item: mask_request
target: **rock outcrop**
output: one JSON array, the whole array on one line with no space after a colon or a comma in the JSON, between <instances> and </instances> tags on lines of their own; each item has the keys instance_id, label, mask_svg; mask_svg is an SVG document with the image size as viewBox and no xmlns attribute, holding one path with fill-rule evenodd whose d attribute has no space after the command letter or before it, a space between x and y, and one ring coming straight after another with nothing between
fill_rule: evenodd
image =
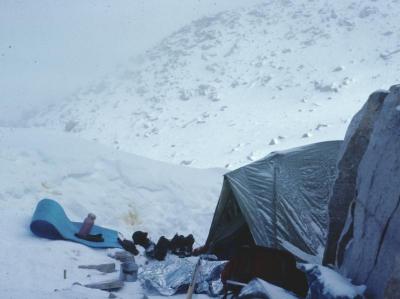
<instances>
[{"instance_id":1,"label":"rock outcrop","mask_svg":"<svg viewBox=\"0 0 400 299\"><path fill-rule=\"evenodd\" d=\"M355 198L356 180L358 167L370 140L370 136L376 120L382 107L383 102L388 93L385 91L379 91L372 94L364 106L353 118L347 131L345 139L338 157L338 171L336 179L332 189L329 205L329 232L327 238L327 243L324 255L323 264L326 265L335 263L335 259L337 248L337 243L344 226L350 204Z\"/></svg>"},{"instance_id":2,"label":"rock outcrop","mask_svg":"<svg viewBox=\"0 0 400 299\"><path fill-rule=\"evenodd\" d=\"M363 284L367 286L366 294L368 298L383 298L385 292L394 291L390 289L396 282L395 271L396 257L400 249L400 234L398 230L400 226L400 98L400 85L391 87L389 93L380 93L381 107L370 114L371 126L368 142L362 146L354 159L359 159L359 166L351 165L354 161L350 155L347 162L341 158L339 165L349 163L345 169L353 169L353 176L356 172L355 189L351 189L351 185L336 186L331 195L331 207L336 207L336 209L350 207L341 211L331 211L331 213L349 213L336 249L336 265L341 273L349 278L356 284ZM362 128L352 126L349 130L343 150L344 154L349 148L351 137L362 135ZM331 259L331 253L326 252L326 261ZM357 123L357 117L363 114L362 110L356 117L352 123ZM363 109L367 112L370 102ZM344 224L344 217L338 221ZM370 100L375 96L379 94L375 93ZM343 200L345 195L347 201ZM332 232L328 233L332 236Z\"/></svg>"},{"instance_id":3,"label":"rock outcrop","mask_svg":"<svg viewBox=\"0 0 400 299\"><path fill-rule=\"evenodd\" d=\"M391 276L389 279L385 289L384 295L384 299L400 298L400 254L397 254L396 257Z\"/></svg>"},{"instance_id":4,"label":"rock outcrop","mask_svg":"<svg viewBox=\"0 0 400 299\"><path fill-rule=\"evenodd\" d=\"M365 286L357 286L352 284L348 280L337 273L333 270L329 268L318 265L312 264L301 264L300 269L306 273L309 286L309 290L306 299L364 299Z\"/></svg>"}]
</instances>

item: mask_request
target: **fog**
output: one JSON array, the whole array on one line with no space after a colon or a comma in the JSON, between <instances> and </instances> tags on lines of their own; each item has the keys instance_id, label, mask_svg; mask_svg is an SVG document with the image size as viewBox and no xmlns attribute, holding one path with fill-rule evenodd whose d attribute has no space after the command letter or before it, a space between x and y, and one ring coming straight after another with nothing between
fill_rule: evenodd
<instances>
[{"instance_id":1,"label":"fog","mask_svg":"<svg viewBox=\"0 0 400 299\"><path fill-rule=\"evenodd\" d=\"M223 10L261 1L221 0L217 1L205 0L162 0L86 1L52 1L48 0L34 1L15 1L1 0L0 5L0 125L21 125L26 117L50 103L63 100L76 89L97 80L128 60L144 51L175 30L194 19Z\"/></svg>"}]
</instances>

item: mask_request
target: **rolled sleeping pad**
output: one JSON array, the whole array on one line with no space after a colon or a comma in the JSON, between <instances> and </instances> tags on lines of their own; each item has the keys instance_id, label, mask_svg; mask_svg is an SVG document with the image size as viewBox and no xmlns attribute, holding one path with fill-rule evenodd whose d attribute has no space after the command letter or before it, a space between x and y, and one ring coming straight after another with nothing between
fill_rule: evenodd
<instances>
[{"instance_id":1,"label":"rolled sleeping pad","mask_svg":"<svg viewBox=\"0 0 400 299\"><path fill-rule=\"evenodd\" d=\"M53 199L42 199L37 205L30 224L30 228L32 233L40 237L55 240L67 240L75 242L94 248L122 248L117 240L118 236L118 232L114 230L105 228L95 225L93 227L90 234L102 234L104 241L102 242L93 242L76 237L75 233L79 232L82 225L82 222L74 222L70 221L61 205Z\"/></svg>"}]
</instances>

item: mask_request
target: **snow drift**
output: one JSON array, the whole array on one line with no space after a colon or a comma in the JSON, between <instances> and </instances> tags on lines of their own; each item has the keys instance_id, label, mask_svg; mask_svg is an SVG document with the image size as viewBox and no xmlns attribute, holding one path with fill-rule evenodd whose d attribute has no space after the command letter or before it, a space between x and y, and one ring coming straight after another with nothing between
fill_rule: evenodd
<instances>
[{"instance_id":1,"label":"snow drift","mask_svg":"<svg viewBox=\"0 0 400 299\"><path fill-rule=\"evenodd\" d=\"M176 232L185 234L193 232L200 245L205 241L222 182L222 171L218 169L199 170L157 162L109 149L93 142L89 142L61 133L35 129L8 129L0 128L0 177L2 184L0 191L0 227L2 227L2 240L0 260L0 282L2 297L12 296L27 297L31 294L38 294L37 298L53 298L58 296L53 290L66 288L64 297L68 298L72 282L87 282L103 279L97 274L93 273L87 278L87 272L77 268L78 264L103 263L108 260L104 251L96 251L72 242L47 240L38 238L30 232L29 225L36 203L43 197L55 198L62 204L72 221L82 221L88 212L95 212L97 216L97 224L117 229L129 237L136 228L148 231L154 240L164 233L169 238ZM88 294L89 298L100 298L98 291L76 290L71 295ZM63 269L67 270L67 279L63 279ZM136 291L128 288L130 298Z\"/></svg>"}]
</instances>

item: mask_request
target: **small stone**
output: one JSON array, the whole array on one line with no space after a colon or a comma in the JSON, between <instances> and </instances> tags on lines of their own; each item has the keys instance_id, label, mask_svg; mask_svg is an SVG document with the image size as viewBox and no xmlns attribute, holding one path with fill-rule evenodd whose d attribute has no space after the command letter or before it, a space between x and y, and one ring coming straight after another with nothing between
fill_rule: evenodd
<instances>
[{"instance_id":1,"label":"small stone","mask_svg":"<svg viewBox=\"0 0 400 299\"><path fill-rule=\"evenodd\" d=\"M333 92L337 93L339 90L338 85L337 87L336 83L327 83L316 81L314 81L314 88L319 91L322 92Z\"/></svg>"},{"instance_id":2,"label":"small stone","mask_svg":"<svg viewBox=\"0 0 400 299\"><path fill-rule=\"evenodd\" d=\"M344 70L344 67L343 66L339 66L335 68L334 67L333 72L339 72Z\"/></svg>"},{"instance_id":3,"label":"small stone","mask_svg":"<svg viewBox=\"0 0 400 299\"><path fill-rule=\"evenodd\" d=\"M179 92L179 96L180 100L185 101L187 101L191 99L192 95L190 91L184 90L180 90Z\"/></svg>"},{"instance_id":4,"label":"small stone","mask_svg":"<svg viewBox=\"0 0 400 299\"><path fill-rule=\"evenodd\" d=\"M352 82L352 79L348 77L345 77L342 82L342 85L347 86Z\"/></svg>"},{"instance_id":5,"label":"small stone","mask_svg":"<svg viewBox=\"0 0 400 299\"><path fill-rule=\"evenodd\" d=\"M192 164L194 160L183 160L179 163L182 165L187 166Z\"/></svg>"},{"instance_id":6,"label":"small stone","mask_svg":"<svg viewBox=\"0 0 400 299\"><path fill-rule=\"evenodd\" d=\"M114 294L115 293L110 292L108 298L113 299L118 297Z\"/></svg>"},{"instance_id":7,"label":"small stone","mask_svg":"<svg viewBox=\"0 0 400 299\"><path fill-rule=\"evenodd\" d=\"M114 290L122 288L124 284L124 282L119 280L120 279L113 279L115 280L110 280L94 283L92 283L84 285L85 287L90 288L104 290Z\"/></svg>"},{"instance_id":8,"label":"small stone","mask_svg":"<svg viewBox=\"0 0 400 299\"><path fill-rule=\"evenodd\" d=\"M197 119L196 122L198 124L202 124L206 123L206 121L202 119Z\"/></svg>"},{"instance_id":9,"label":"small stone","mask_svg":"<svg viewBox=\"0 0 400 299\"><path fill-rule=\"evenodd\" d=\"M83 269L93 269L103 273L112 273L116 271L116 268L115 263L110 263L108 264L90 265L79 265L78 268Z\"/></svg>"},{"instance_id":10,"label":"small stone","mask_svg":"<svg viewBox=\"0 0 400 299\"><path fill-rule=\"evenodd\" d=\"M255 153L250 153L247 157L248 160L251 161L255 161L256 159L255 155L253 154Z\"/></svg>"},{"instance_id":11,"label":"small stone","mask_svg":"<svg viewBox=\"0 0 400 299\"><path fill-rule=\"evenodd\" d=\"M279 139L274 138L270 140L272 141L269 142L269 145L275 145L279 143L278 140Z\"/></svg>"},{"instance_id":12,"label":"small stone","mask_svg":"<svg viewBox=\"0 0 400 299\"><path fill-rule=\"evenodd\" d=\"M64 130L67 132L70 132L74 130L78 124L78 122L76 121L71 120L69 121L65 124Z\"/></svg>"},{"instance_id":13,"label":"small stone","mask_svg":"<svg viewBox=\"0 0 400 299\"><path fill-rule=\"evenodd\" d=\"M316 130L320 130L322 128L328 127L328 125L326 124L321 123L316 126Z\"/></svg>"},{"instance_id":14,"label":"small stone","mask_svg":"<svg viewBox=\"0 0 400 299\"><path fill-rule=\"evenodd\" d=\"M308 138L312 137L312 135L309 131L308 133L304 133L302 136L302 138Z\"/></svg>"}]
</instances>

